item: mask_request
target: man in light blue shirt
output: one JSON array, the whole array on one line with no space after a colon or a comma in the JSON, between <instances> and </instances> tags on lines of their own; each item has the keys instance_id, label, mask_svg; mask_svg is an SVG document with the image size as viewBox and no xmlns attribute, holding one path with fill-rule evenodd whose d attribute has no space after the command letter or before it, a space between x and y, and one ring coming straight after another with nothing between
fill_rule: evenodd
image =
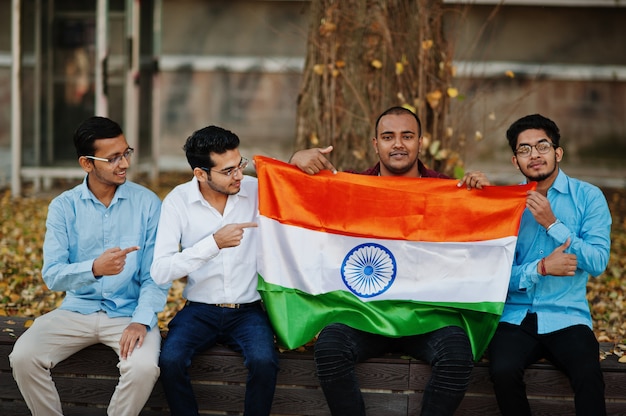
<instances>
[{"instance_id":1,"label":"man in light blue shirt","mask_svg":"<svg viewBox=\"0 0 626 416\"><path fill-rule=\"evenodd\" d=\"M574 390L576 415L605 415L604 383L599 361L599 346L592 329L592 321L586 295L586 286L589 275L596 277L605 270L609 258L611 217L606 200L600 189L590 184L568 176L558 168L564 152L560 145L560 134L555 122L536 114L524 117L512 124L506 134L513 153L512 162L528 180L537 182L536 191L529 191L525 211L522 217L507 298L499 326L490 344L490 371L499 407L503 415L531 415L531 410L527 399L523 377L525 368L542 358L546 358L567 375Z\"/></svg>"},{"instance_id":2,"label":"man in light blue shirt","mask_svg":"<svg viewBox=\"0 0 626 416\"><path fill-rule=\"evenodd\" d=\"M71 355L90 345L102 343L114 349L120 358L120 378L108 408L108 415L138 415L146 402L159 375L158 358L161 340L156 314L165 306L168 286L158 286L151 278L150 271L161 203L159 198L146 188L125 180L133 149L129 147L119 125L111 120L101 117L93 117L81 123L74 136L79 164L88 173L83 183L59 195L49 204L44 245L43 279L50 290L67 292L61 307L36 319L31 327L18 339L10 356L14 377L32 415L62 415L61 401L50 375L50 369Z\"/></svg>"}]
</instances>

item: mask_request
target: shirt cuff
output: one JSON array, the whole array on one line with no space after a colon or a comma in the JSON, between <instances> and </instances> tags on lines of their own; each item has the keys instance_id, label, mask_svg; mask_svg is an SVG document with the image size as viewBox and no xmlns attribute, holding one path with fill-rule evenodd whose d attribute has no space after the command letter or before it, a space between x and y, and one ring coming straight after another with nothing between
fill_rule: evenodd
<instances>
[{"instance_id":1,"label":"shirt cuff","mask_svg":"<svg viewBox=\"0 0 626 416\"><path fill-rule=\"evenodd\" d=\"M567 226L560 221L557 221L556 223L550 226L548 232L547 230L548 235L558 242L559 244L563 244L570 236L570 231Z\"/></svg>"},{"instance_id":2,"label":"shirt cuff","mask_svg":"<svg viewBox=\"0 0 626 416\"><path fill-rule=\"evenodd\" d=\"M560 223L560 220L557 218L554 222L547 227L546 230L547 233L555 226Z\"/></svg>"},{"instance_id":3,"label":"shirt cuff","mask_svg":"<svg viewBox=\"0 0 626 416\"><path fill-rule=\"evenodd\" d=\"M194 247L198 250L198 252L202 258L209 260L217 256L220 250L215 241L213 234L196 243Z\"/></svg>"},{"instance_id":4,"label":"shirt cuff","mask_svg":"<svg viewBox=\"0 0 626 416\"><path fill-rule=\"evenodd\" d=\"M143 309L141 310L136 310L132 317L131 322L134 322L142 324L150 328L151 329L155 327L158 323L158 319L156 315L152 310Z\"/></svg>"},{"instance_id":5,"label":"shirt cuff","mask_svg":"<svg viewBox=\"0 0 626 416\"><path fill-rule=\"evenodd\" d=\"M540 260L530 263L524 267L523 273L520 279L519 286L519 290L523 291L527 291L539 282L542 277L538 271L538 264Z\"/></svg>"}]
</instances>

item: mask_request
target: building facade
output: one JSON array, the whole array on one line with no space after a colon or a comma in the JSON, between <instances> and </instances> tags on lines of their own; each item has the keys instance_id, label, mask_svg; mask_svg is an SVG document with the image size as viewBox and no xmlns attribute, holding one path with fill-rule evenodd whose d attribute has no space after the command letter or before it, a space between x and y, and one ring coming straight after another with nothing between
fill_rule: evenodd
<instances>
[{"instance_id":1,"label":"building facade","mask_svg":"<svg viewBox=\"0 0 626 416\"><path fill-rule=\"evenodd\" d=\"M293 151L297 102L309 28L309 1L197 0L90 0L78 2L67 0L0 0L0 186L25 180L44 181L57 176L80 177L71 141L72 130L82 119L93 114L106 115L120 122L138 155L138 171L187 170L181 146L194 130L213 123L235 131L241 138L246 155L263 154L286 160ZM538 112L554 119L561 127L566 149L565 167L588 168L590 177L605 176L609 179L620 175L621 161L626 154L626 25L626 4L620 0L472 0L444 0L448 38L454 45L459 97L453 102L449 119L451 130L465 143L463 157L467 167L496 174L511 157L503 134L507 126L522 115ZM20 62L17 84L15 60Z\"/></svg>"}]
</instances>

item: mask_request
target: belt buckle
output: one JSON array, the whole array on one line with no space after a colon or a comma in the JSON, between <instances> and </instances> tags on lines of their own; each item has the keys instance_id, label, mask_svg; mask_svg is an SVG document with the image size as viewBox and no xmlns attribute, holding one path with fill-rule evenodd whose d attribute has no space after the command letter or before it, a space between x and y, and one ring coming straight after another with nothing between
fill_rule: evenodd
<instances>
[{"instance_id":1,"label":"belt buckle","mask_svg":"<svg viewBox=\"0 0 626 416\"><path fill-rule=\"evenodd\" d=\"M217 304L218 307L234 309L238 309L240 308L240 304L232 303L223 303L221 304Z\"/></svg>"}]
</instances>

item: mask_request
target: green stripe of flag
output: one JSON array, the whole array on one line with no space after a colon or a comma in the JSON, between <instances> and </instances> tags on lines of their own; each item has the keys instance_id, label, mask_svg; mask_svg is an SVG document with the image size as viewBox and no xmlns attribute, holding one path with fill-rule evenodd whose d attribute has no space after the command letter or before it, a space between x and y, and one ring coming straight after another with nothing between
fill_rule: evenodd
<instances>
[{"instance_id":1,"label":"green stripe of flag","mask_svg":"<svg viewBox=\"0 0 626 416\"><path fill-rule=\"evenodd\" d=\"M479 359L485 351L498 323L503 307L503 303L491 302L467 303L448 303L387 300L364 302L347 291L335 291L315 296L296 289L287 288L269 283L260 275L258 288L275 331L279 345L289 349L296 348L309 342L327 325L333 323L342 323L364 331L392 337L398 337L422 334L447 326L454 325L463 328L469 337L475 359Z\"/></svg>"}]
</instances>

